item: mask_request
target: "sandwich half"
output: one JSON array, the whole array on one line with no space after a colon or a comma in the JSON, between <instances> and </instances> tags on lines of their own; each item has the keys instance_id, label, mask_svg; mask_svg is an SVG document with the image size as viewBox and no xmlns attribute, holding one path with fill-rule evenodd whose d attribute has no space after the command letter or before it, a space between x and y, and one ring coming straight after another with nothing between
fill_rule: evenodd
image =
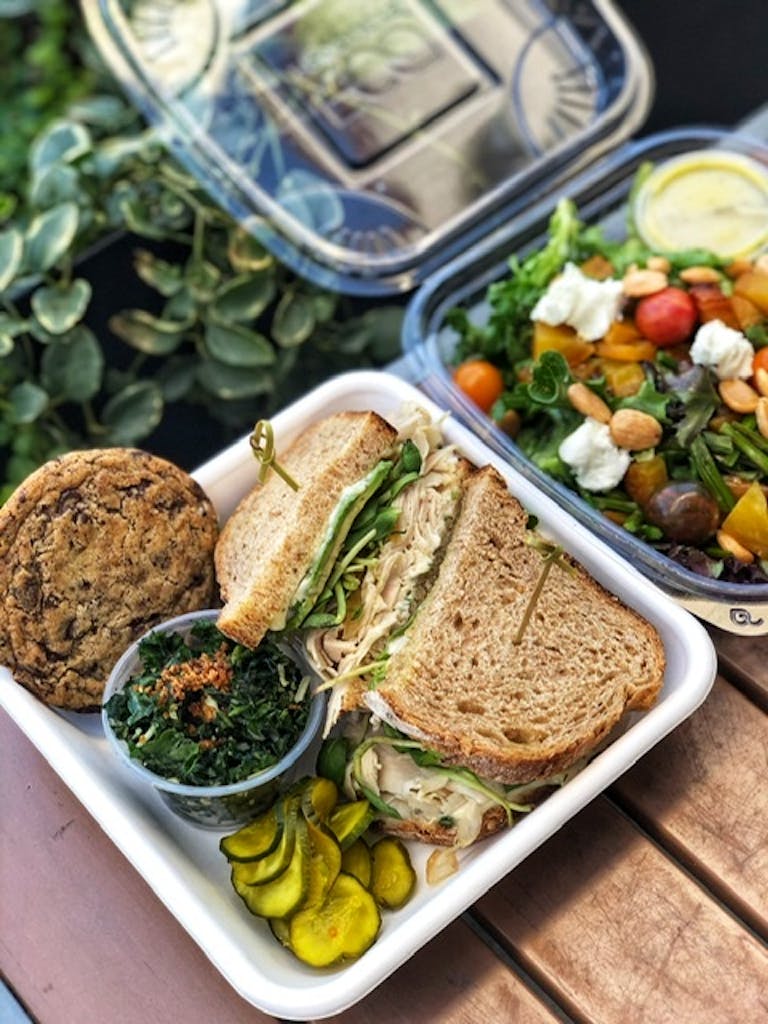
<instances>
[{"instance_id":1,"label":"sandwich half","mask_svg":"<svg viewBox=\"0 0 768 1024\"><path fill-rule=\"evenodd\" d=\"M361 688L357 713L342 721L346 789L374 800L383 830L444 845L465 845L497 830L549 788L560 784L602 745L629 711L652 706L664 681L664 648L655 629L528 526L528 517L496 470L488 465L467 477L457 517L432 584L406 629L389 644Z\"/></svg>"},{"instance_id":2,"label":"sandwich half","mask_svg":"<svg viewBox=\"0 0 768 1024\"><path fill-rule=\"evenodd\" d=\"M278 631L298 623L325 583L337 551L359 511L396 462L396 430L376 413L343 412L323 419L305 431L279 455L280 464L299 486L295 491L280 475L273 471L242 500L224 526L215 550L216 574L224 604L219 621L219 629L238 642L256 648L268 631Z\"/></svg>"},{"instance_id":3,"label":"sandwich half","mask_svg":"<svg viewBox=\"0 0 768 1024\"><path fill-rule=\"evenodd\" d=\"M395 600L398 612L383 624L384 607L393 600L393 587L405 578L408 601L412 601L418 579L427 575L436 551L440 548L461 488L457 483L463 462L452 448L443 447L441 433L422 409L403 409L396 426L372 412L341 412L315 422L278 456L280 465L299 485L295 491L278 473L272 472L243 499L223 528L215 552L216 573L224 604L219 620L220 630L239 642L254 648L268 632L280 633L285 640L312 637L306 651L325 680L338 677L341 661L345 671L370 650L376 633L388 632L401 617L405 606L402 593ZM370 582L385 551L384 572L373 589ZM408 559L393 553L407 547ZM365 602L359 595L364 580Z\"/></svg>"}]
</instances>

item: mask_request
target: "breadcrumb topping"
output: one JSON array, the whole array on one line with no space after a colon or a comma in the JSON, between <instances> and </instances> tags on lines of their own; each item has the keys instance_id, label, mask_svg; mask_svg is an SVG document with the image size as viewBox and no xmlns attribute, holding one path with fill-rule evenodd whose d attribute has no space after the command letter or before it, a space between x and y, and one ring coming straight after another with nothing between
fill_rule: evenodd
<instances>
[{"instance_id":1,"label":"breadcrumb topping","mask_svg":"<svg viewBox=\"0 0 768 1024\"><path fill-rule=\"evenodd\" d=\"M170 665L164 668L156 681L154 689L161 699L171 697L177 701L181 701L188 696L209 687L225 692L230 691L233 675L233 671L226 648L223 643L214 654L202 653L196 657L184 662ZM199 700L200 712L199 717L206 721L211 721L216 715L215 705Z\"/></svg>"}]
</instances>

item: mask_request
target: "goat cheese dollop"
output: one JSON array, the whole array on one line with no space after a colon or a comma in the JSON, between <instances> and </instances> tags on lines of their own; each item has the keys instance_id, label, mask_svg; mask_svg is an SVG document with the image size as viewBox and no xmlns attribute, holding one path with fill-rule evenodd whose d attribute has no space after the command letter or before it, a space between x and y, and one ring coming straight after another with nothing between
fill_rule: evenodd
<instances>
[{"instance_id":1,"label":"goat cheese dollop","mask_svg":"<svg viewBox=\"0 0 768 1024\"><path fill-rule=\"evenodd\" d=\"M690 355L693 362L713 369L719 379L747 378L751 376L753 368L754 348L748 339L739 331L729 327L720 320L716 319L702 324L699 328L690 349Z\"/></svg>"},{"instance_id":2,"label":"goat cheese dollop","mask_svg":"<svg viewBox=\"0 0 768 1024\"><path fill-rule=\"evenodd\" d=\"M612 323L618 316L623 301L622 282L614 279L598 280L588 277L574 264L569 262L565 266L561 274L551 281L545 293L539 298L530 315L532 320L538 320L553 326L566 324L574 328L583 339L592 341L603 337Z\"/></svg>"},{"instance_id":3,"label":"goat cheese dollop","mask_svg":"<svg viewBox=\"0 0 768 1024\"><path fill-rule=\"evenodd\" d=\"M560 444L558 452L560 457L573 471L577 482L584 490L595 492L605 491L617 486L625 475L631 461L631 455L627 450L619 448L612 439L608 425L599 422L588 416L583 423Z\"/></svg>"}]
</instances>

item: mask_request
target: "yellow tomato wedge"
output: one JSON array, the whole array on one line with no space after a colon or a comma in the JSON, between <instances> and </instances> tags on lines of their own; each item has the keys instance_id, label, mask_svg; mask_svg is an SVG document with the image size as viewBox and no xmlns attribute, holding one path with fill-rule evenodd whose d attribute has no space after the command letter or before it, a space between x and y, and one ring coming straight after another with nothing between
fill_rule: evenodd
<instances>
[{"instance_id":1,"label":"yellow tomato wedge","mask_svg":"<svg viewBox=\"0 0 768 1024\"><path fill-rule=\"evenodd\" d=\"M722 524L722 530L734 538L749 551L761 558L768 558L768 502L762 488L754 481L739 499Z\"/></svg>"},{"instance_id":2,"label":"yellow tomato wedge","mask_svg":"<svg viewBox=\"0 0 768 1024\"><path fill-rule=\"evenodd\" d=\"M651 361L656 357L657 347L650 341L639 339L634 341L618 342L600 341L596 343L595 350L596 354L601 357L618 361L632 362Z\"/></svg>"},{"instance_id":3,"label":"yellow tomato wedge","mask_svg":"<svg viewBox=\"0 0 768 1024\"><path fill-rule=\"evenodd\" d=\"M538 360L544 351L555 350L561 353L570 367L575 367L587 360L594 352L593 343L587 341L577 334L575 330L567 325L550 325L540 321L534 321L534 328L532 354L534 360Z\"/></svg>"}]
</instances>

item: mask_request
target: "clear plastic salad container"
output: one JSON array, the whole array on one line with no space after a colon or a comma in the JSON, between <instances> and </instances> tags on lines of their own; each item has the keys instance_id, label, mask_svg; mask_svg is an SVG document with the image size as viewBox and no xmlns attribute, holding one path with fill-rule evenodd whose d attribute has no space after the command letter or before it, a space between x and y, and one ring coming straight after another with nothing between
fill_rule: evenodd
<instances>
[{"instance_id":1,"label":"clear plastic salad container","mask_svg":"<svg viewBox=\"0 0 768 1024\"><path fill-rule=\"evenodd\" d=\"M652 72L642 47L610 0L375 0L162 0L81 0L88 27L107 62L132 99L210 194L250 232L298 273L329 289L355 294L379 295L408 292L440 265L527 207L533 189L539 195L628 136L643 122L652 96Z\"/></svg>"},{"instance_id":2,"label":"clear plastic salad container","mask_svg":"<svg viewBox=\"0 0 768 1024\"><path fill-rule=\"evenodd\" d=\"M404 326L404 344L412 364L412 376L433 399L449 409L522 474L588 527L675 599L708 622L735 633L754 635L768 633L768 583L727 582L689 569L609 519L573 490L538 468L493 420L459 390L452 379L459 334L447 324L447 313L458 306L468 311L470 321L481 325L488 320L487 288L510 275L509 256L521 258L542 248L548 237L548 224L560 195L575 201L582 222L601 226L607 238L619 240L625 236L630 193L639 167L650 160L655 166L680 155L715 147L742 155L768 168L768 148L759 141L708 129L688 129L656 135L624 146L563 186L559 194L534 205L523 215L503 226L431 277L409 303Z\"/></svg>"}]
</instances>

